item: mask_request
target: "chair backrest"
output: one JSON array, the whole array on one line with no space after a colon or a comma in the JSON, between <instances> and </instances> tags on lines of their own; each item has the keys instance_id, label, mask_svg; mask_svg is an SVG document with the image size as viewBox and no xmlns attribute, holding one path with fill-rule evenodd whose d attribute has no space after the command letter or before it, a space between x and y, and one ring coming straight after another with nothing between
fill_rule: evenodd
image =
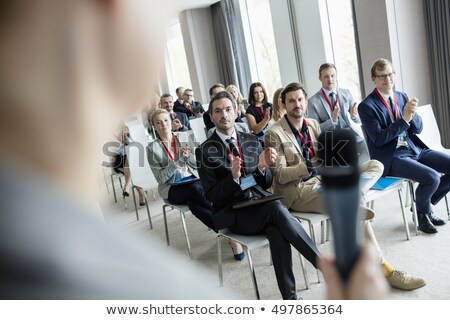
<instances>
[{"instance_id":1,"label":"chair backrest","mask_svg":"<svg viewBox=\"0 0 450 320\"><path fill-rule=\"evenodd\" d=\"M142 144L145 148L147 146L150 140L146 133L145 127L144 127L143 123L137 120L132 120L134 121L129 121L125 123L127 126L129 130L131 138L134 142L138 142Z\"/></svg>"},{"instance_id":2,"label":"chair backrest","mask_svg":"<svg viewBox=\"0 0 450 320\"><path fill-rule=\"evenodd\" d=\"M418 107L416 112L419 114L422 119L423 125L423 129L421 133L417 135L421 140L428 148L436 150L440 150L444 149L441 142L441 138L439 130L435 116L431 106L432 105L428 104L423 106Z\"/></svg>"},{"instance_id":3,"label":"chair backrest","mask_svg":"<svg viewBox=\"0 0 450 320\"><path fill-rule=\"evenodd\" d=\"M133 185L141 187L145 190L150 190L155 189L159 186L154 176L147 159L147 152L146 148L139 143L132 143L126 147L127 156L131 175Z\"/></svg>"},{"instance_id":4,"label":"chair backrest","mask_svg":"<svg viewBox=\"0 0 450 320\"><path fill-rule=\"evenodd\" d=\"M203 118L197 118L189 120L190 122L191 127L194 133L195 138L196 142L200 143L204 142L207 138L205 129L206 127L204 123Z\"/></svg>"}]
</instances>

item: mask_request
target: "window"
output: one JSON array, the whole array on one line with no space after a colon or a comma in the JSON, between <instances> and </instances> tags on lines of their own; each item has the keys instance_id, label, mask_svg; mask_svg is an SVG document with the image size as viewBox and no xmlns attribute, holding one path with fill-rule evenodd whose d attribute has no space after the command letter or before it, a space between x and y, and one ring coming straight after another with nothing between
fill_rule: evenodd
<instances>
[{"instance_id":1,"label":"window","mask_svg":"<svg viewBox=\"0 0 450 320\"><path fill-rule=\"evenodd\" d=\"M246 3L248 22L243 21L244 26L247 22L251 31L245 35L251 37L250 43L253 48L248 50L250 56L248 60L253 60L254 64L250 62L250 67L255 66L256 70L252 70L252 78L253 82L261 82L266 88L269 101L271 100L273 94L281 85L281 79L276 48L275 40L272 23L269 0L247 0ZM245 95L248 95L248 88L246 88ZM243 17L247 16L243 13Z\"/></svg>"},{"instance_id":2,"label":"window","mask_svg":"<svg viewBox=\"0 0 450 320\"><path fill-rule=\"evenodd\" d=\"M168 29L166 36L167 41L166 45L167 53L167 73L169 84L172 94L176 93L175 92L175 88L182 86L188 88L192 87L184 45L181 31L181 27L179 22Z\"/></svg>"},{"instance_id":3,"label":"window","mask_svg":"<svg viewBox=\"0 0 450 320\"><path fill-rule=\"evenodd\" d=\"M345 88L349 89L354 97L355 101L361 101L361 92L358 63L353 22L352 5L351 0L326 0L326 10L328 18L331 47L332 56L337 69L337 75L339 86Z\"/></svg>"}]
</instances>

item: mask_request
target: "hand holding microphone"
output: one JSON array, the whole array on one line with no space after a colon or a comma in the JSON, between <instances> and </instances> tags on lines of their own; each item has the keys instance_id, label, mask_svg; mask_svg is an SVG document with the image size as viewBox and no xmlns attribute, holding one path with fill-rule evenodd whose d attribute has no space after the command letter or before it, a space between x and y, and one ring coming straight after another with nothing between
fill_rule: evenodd
<instances>
[{"instance_id":1,"label":"hand holding microphone","mask_svg":"<svg viewBox=\"0 0 450 320\"><path fill-rule=\"evenodd\" d=\"M335 250L337 266L345 285L347 283L354 264L359 256L363 232L361 222L362 218L360 208L360 187L359 182L360 176L357 153L356 140L352 132L348 130L334 130L322 133L318 139L319 145L318 156L320 163L318 170L322 177L323 192L321 194L326 212L330 215L334 237Z\"/></svg>"}]
</instances>

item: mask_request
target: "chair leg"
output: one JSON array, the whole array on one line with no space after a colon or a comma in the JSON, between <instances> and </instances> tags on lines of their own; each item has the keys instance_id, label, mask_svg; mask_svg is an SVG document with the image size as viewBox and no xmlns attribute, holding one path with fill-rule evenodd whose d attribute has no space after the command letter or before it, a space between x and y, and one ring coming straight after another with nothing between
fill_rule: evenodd
<instances>
[{"instance_id":1,"label":"chair leg","mask_svg":"<svg viewBox=\"0 0 450 320\"><path fill-rule=\"evenodd\" d=\"M254 288L257 301L258 300L260 300L260 296L257 283L256 276L254 268L252 259L251 254L247 247L245 246L244 245L244 249L246 253L248 261L248 263Z\"/></svg>"},{"instance_id":2,"label":"chair leg","mask_svg":"<svg viewBox=\"0 0 450 320\"><path fill-rule=\"evenodd\" d=\"M113 192L115 203L117 203L117 198L115 188L113 176L111 173L111 181Z\"/></svg>"},{"instance_id":3,"label":"chair leg","mask_svg":"<svg viewBox=\"0 0 450 320\"><path fill-rule=\"evenodd\" d=\"M151 230L153 230L153 226L151 216L150 214L149 203L147 199L147 193L146 190L144 194L145 196L145 203L148 216L149 223L150 229Z\"/></svg>"},{"instance_id":4,"label":"chair leg","mask_svg":"<svg viewBox=\"0 0 450 320\"><path fill-rule=\"evenodd\" d=\"M221 240L222 237L221 237L219 233L217 236L217 245L218 263L219 281L219 286L222 287L223 287L223 272L222 265Z\"/></svg>"},{"instance_id":5,"label":"chair leg","mask_svg":"<svg viewBox=\"0 0 450 320\"><path fill-rule=\"evenodd\" d=\"M107 177L105 172L105 168L102 166L102 170L104 178L105 183L107 190L107 194L110 194L109 183L108 185Z\"/></svg>"},{"instance_id":6,"label":"chair leg","mask_svg":"<svg viewBox=\"0 0 450 320\"><path fill-rule=\"evenodd\" d=\"M445 195L445 197L444 197L447 211L448 217L450 221L450 212L448 202L447 195Z\"/></svg>"},{"instance_id":7,"label":"chair leg","mask_svg":"<svg viewBox=\"0 0 450 320\"><path fill-rule=\"evenodd\" d=\"M315 233L313 224L309 221L308 221L310 232L311 237L315 245L316 243L317 245L316 240ZM319 271L320 270L316 269L318 281L319 284L321 281Z\"/></svg>"},{"instance_id":8,"label":"chair leg","mask_svg":"<svg viewBox=\"0 0 450 320\"><path fill-rule=\"evenodd\" d=\"M309 284L307 276L307 272L305 266L304 257L299 253L300 262L302 270L303 276L305 283L305 289L308 290L309 288Z\"/></svg>"},{"instance_id":9,"label":"chair leg","mask_svg":"<svg viewBox=\"0 0 450 320\"><path fill-rule=\"evenodd\" d=\"M410 181L408 182L409 186L409 191L411 199L411 207L413 214L413 219L415 223L416 234L418 237L419 233L419 228L418 223L419 225L418 219L416 207L415 203L414 186L412 181Z\"/></svg>"},{"instance_id":10,"label":"chair leg","mask_svg":"<svg viewBox=\"0 0 450 320\"><path fill-rule=\"evenodd\" d=\"M184 230L187 247L190 259L192 260L192 255L190 243L187 230L185 218L184 214L181 210L180 212L179 210L181 218L183 227Z\"/></svg>"},{"instance_id":11,"label":"chair leg","mask_svg":"<svg viewBox=\"0 0 450 320\"><path fill-rule=\"evenodd\" d=\"M136 218L139 222L139 217L137 205L136 201L135 190L136 187L133 184L132 189L133 199L135 210L136 216Z\"/></svg>"},{"instance_id":12,"label":"chair leg","mask_svg":"<svg viewBox=\"0 0 450 320\"><path fill-rule=\"evenodd\" d=\"M398 192L400 204L401 207L403 220L405 228L407 240L410 240L410 233L407 219L406 217L404 208L403 203L402 194L403 190L401 189L399 189Z\"/></svg>"},{"instance_id":13,"label":"chair leg","mask_svg":"<svg viewBox=\"0 0 450 320\"><path fill-rule=\"evenodd\" d=\"M167 217L167 213L166 211L168 206L170 205L165 204L164 206L163 204L163 214L165 229L167 245L170 246L169 234L168 229Z\"/></svg>"}]
</instances>

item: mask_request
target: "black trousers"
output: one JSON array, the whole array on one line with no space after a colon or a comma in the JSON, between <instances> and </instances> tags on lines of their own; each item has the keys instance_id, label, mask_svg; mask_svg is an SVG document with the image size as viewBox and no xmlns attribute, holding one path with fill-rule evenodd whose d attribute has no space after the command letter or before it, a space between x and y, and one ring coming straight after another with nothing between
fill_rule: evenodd
<instances>
[{"instance_id":1,"label":"black trousers","mask_svg":"<svg viewBox=\"0 0 450 320\"><path fill-rule=\"evenodd\" d=\"M171 186L169 190L168 200L171 204L178 205L187 205L194 216L195 216L207 226L211 229L215 230L214 224L212 218L212 206L210 202L206 200L206 197L202 185L200 181L193 182L195 183L176 186Z\"/></svg>"},{"instance_id":2,"label":"black trousers","mask_svg":"<svg viewBox=\"0 0 450 320\"><path fill-rule=\"evenodd\" d=\"M245 235L266 234L269 240L273 263L279 289L282 295L283 299L297 299L295 284L295 279L292 268L292 259L291 244L296 249L310 262L317 268L317 258L320 254L316 246L300 224L280 201L274 201L259 205L236 210L236 219L234 224L230 228L234 233Z\"/></svg>"}]
</instances>

